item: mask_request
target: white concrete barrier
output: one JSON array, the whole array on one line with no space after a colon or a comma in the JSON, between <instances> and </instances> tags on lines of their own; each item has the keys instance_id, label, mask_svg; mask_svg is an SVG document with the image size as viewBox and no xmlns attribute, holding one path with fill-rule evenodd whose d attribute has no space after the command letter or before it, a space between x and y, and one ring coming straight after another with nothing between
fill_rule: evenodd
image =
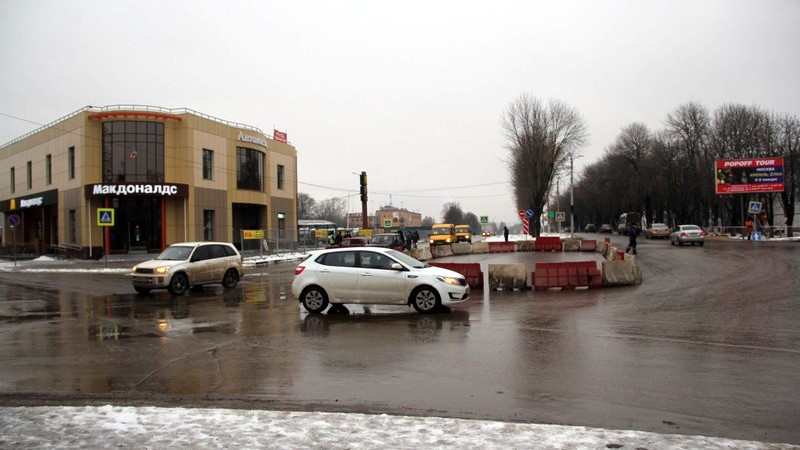
<instances>
[{"instance_id":1,"label":"white concrete barrier","mask_svg":"<svg viewBox=\"0 0 800 450\"><path fill-rule=\"evenodd\" d=\"M518 263L514 264L488 264L489 283L490 289L496 290L501 289L505 290L516 289L525 289L528 287L527 280L527 265L523 263Z\"/></svg>"},{"instance_id":2,"label":"white concrete barrier","mask_svg":"<svg viewBox=\"0 0 800 450\"><path fill-rule=\"evenodd\" d=\"M562 251L580 251L580 245L581 239L577 238L566 238L561 240L562 244Z\"/></svg>"},{"instance_id":3,"label":"white concrete barrier","mask_svg":"<svg viewBox=\"0 0 800 450\"><path fill-rule=\"evenodd\" d=\"M489 251L489 247L488 242L476 242L472 244L472 253L488 253Z\"/></svg>"},{"instance_id":4,"label":"white concrete barrier","mask_svg":"<svg viewBox=\"0 0 800 450\"><path fill-rule=\"evenodd\" d=\"M602 265L602 274L603 286L637 285L642 283L642 276L635 257L627 254L624 260L605 261Z\"/></svg>"},{"instance_id":5,"label":"white concrete barrier","mask_svg":"<svg viewBox=\"0 0 800 450\"><path fill-rule=\"evenodd\" d=\"M451 246L452 245L438 245L430 247L430 251L433 259L438 258L453 256L453 252Z\"/></svg>"},{"instance_id":6,"label":"white concrete barrier","mask_svg":"<svg viewBox=\"0 0 800 450\"><path fill-rule=\"evenodd\" d=\"M467 242L459 242L451 245L452 255L465 255L473 253L473 247L471 243Z\"/></svg>"},{"instance_id":7,"label":"white concrete barrier","mask_svg":"<svg viewBox=\"0 0 800 450\"><path fill-rule=\"evenodd\" d=\"M414 258L420 261L427 261L432 259L432 255L428 247L423 248L413 248L409 251L409 255Z\"/></svg>"}]
</instances>

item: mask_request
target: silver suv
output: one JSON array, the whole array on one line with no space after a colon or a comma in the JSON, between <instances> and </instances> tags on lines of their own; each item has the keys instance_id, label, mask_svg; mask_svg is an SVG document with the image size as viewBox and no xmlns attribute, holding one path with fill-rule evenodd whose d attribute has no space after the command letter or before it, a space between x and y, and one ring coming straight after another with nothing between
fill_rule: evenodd
<instances>
[{"instance_id":1,"label":"silver suv","mask_svg":"<svg viewBox=\"0 0 800 450\"><path fill-rule=\"evenodd\" d=\"M154 289L167 289L172 295L182 295L192 286L219 283L224 287L229 289L235 287L243 274L243 266L242 257L232 244L220 242L189 242L172 244L154 259L135 265L130 275L134 289L144 295Z\"/></svg>"}]
</instances>

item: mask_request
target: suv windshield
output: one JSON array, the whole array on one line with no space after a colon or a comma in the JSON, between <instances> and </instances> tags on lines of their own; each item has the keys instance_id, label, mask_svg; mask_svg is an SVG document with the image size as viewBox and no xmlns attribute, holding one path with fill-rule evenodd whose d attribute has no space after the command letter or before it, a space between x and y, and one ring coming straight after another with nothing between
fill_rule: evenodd
<instances>
[{"instance_id":1,"label":"suv windshield","mask_svg":"<svg viewBox=\"0 0 800 450\"><path fill-rule=\"evenodd\" d=\"M192 251L193 247L185 246L171 246L166 249L154 259L159 260L184 260L188 259Z\"/></svg>"}]
</instances>

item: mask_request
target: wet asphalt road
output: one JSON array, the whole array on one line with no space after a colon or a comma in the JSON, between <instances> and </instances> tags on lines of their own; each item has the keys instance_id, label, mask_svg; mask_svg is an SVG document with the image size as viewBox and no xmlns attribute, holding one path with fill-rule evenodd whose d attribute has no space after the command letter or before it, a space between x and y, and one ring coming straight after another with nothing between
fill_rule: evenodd
<instances>
[{"instance_id":1,"label":"wet asphalt road","mask_svg":"<svg viewBox=\"0 0 800 450\"><path fill-rule=\"evenodd\" d=\"M425 316L406 309L376 308L347 316L305 314L290 292L294 263L284 263L252 271L234 291L211 286L176 300L165 294L137 296L122 274L48 274L0 272L0 394L4 405L117 403L275 408L390 413L580 425L800 444L800 246L796 243L707 242L704 247L671 247L667 241L640 240L639 249L644 284L639 286L558 292L475 290L472 299L446 313ZM458 261L532 262L553 256L537 253L462 256ZM622 237L612 238L624 248Z\"/></svg>"}]
</instances>

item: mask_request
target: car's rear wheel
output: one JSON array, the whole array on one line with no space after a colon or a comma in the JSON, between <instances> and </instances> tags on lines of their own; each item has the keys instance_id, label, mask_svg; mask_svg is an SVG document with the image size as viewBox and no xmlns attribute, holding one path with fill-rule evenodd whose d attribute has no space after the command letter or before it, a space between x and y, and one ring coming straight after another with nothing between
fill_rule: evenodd
<instances>
[{"instance_id":1,"label":"car's rear wheel","mask_svg":"<svg viewBox=\"0 0 800 450\"><path fill-rule=\"evenodd\" d=\"M149 294L150 290L149 288L138 287L134 287L135 291L140 294Z\"/></svg>"},{"instance_id":2,"label":"car's rear wheel","mask_svg":"<svg viewBox=\"0 0 800 450\"><path fill-rule=\"evenodd\" d=\"M186 275L182 273L178 273L173 276L167 288L170 294L178 296L178 295L182 295L188 290L189 284L188 279Z\"/></svg>"},{"instance_id":3,"label":"car's rear wheel","mask_svg":"<svg viewBox=\"0 0 800 450\"><path fill-rule=\"evenodd\" d=\"M227 270L223 278L222 283L223 287L227 289L231 289L235 287L239 281L239 277L238 272L232 268Z\"/></svg>"},{"instance_id":4,"label":"car's rear wheel","mask_svg":"<svg viewBox=\"0 0 800 450\"><path fill-rule=\"evenodd\" d=\"M432 288L422 286L411 293L411 304L419 313L431 313L438 309L441 304L438 292Z\"/></svg>"},{"instance_id":5,"label":"car's rear wheel","mask_svg":"<svg viewBox=\"0 0 800 450\"><path fill-rule=\"evenodd\" d=\"M322 313L328 305L329 301L326 292L321 288L317 286L310 286L303 290L300 297L302 303L305 309L310 313Z\"/></svg>"}]
</instances>

